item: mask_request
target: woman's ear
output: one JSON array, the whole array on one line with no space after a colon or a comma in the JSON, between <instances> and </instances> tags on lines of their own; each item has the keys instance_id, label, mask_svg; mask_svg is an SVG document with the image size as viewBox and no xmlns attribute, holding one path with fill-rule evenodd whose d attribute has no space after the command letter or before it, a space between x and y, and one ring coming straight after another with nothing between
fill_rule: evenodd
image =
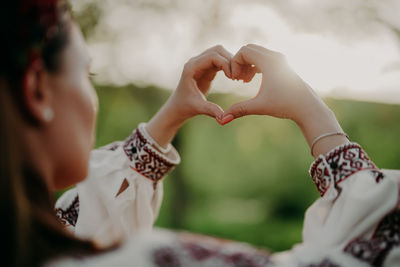
<instances>
[{"instance_id":1,"label":"woman's ear","mask_svg":"<svg viewBox=\"0 0 400 267\"><path fill-rule=\"evenodd\" d=\"M52 121L54 116L54 112L52 106L52 99L53 93L49 75L50 75L45 69L41 61L36 60L29 66L25 73L24 80L22 87L22 92L25 106L27 111L32 118L40 124L47 124Z\"/></svg>"}]
</instances>

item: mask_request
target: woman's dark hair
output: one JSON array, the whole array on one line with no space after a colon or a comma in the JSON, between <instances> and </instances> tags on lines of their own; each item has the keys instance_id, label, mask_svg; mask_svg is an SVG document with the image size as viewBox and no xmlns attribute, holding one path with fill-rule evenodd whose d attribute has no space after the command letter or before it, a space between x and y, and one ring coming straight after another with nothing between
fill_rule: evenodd
<instances>
[{"instance_id":1,"label":"woman's dark hair","mask_svg":"<svg viewBox=\"0 0 400 267\"><path fill-rule=\"evenodd\" d=\"M23 125L30 123L37 128L35 123L26 111L24 101L21 93L26 70L34 60L41 60L47 71L52 72L57 72L60 65L60 55L68 44L72 22L71 15L67 4L57 0L14 0L3 3L0 12L0 33L1 37L0 48L1 57L0 64L0 192L1 236L4 247L2 251L2 266L40 266L46 261L64 255L87 255L99 251L92 242L77 239L73 235L68 233L58 221L53 210L54 198L40 174L31 163L32 155L27 154L23 131Z\"/></svg>"}]
</instances>

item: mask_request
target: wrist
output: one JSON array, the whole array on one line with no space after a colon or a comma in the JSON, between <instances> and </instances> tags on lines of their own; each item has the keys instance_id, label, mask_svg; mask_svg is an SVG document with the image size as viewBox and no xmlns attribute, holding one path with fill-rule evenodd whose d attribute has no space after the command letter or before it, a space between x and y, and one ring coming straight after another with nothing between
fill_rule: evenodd
<instances>
[{"instance_id":1,"label":"wrist","mask_svg":"<svg viewBox=\"0 0 400 267\"><path fill-rule=\"evenodd\" d=\"M161 118L162 120L162 125L163 123L166 127L177 128L178 128L182 126L186 120L190 118L184 111L184 110L179 101L178 102L172 94L170 97L164 104L159 111L155 117L157 116Z\"/></svg>"},{"instance_id":2,"label":"wrist","mask_svg":"<svg viewBox=\"0 0 400 267\"><path fill-rule=\"evenodd\" d=\"M296 124L301 125L307 124L313 121L327 118L332 119L332 117L335 117L333 113L321 98L317 95L311 89L306 91L302 97L298 101L303 104L293 112L294 114L292 119Z\"/></svg>"},{"instance_id":3,"label":"wrist","mask_svg":"<svg viewBox=\"0 0 400 267\"><path fill-rule=\"evenodd\" d=\"M339 145L345 144L350 142L346 135L331 135L321 138L319 137L326 135L330 133L344 133L333 112L328 109L314 116L310 116L308 120L304 120L299 124L298 124L310 148L311 154L315 157L325 154L333 148Z\"/></svg>"},{"instance_id":4,"label":"wrist","mask_svg":"<svg viewBox=\"0 0 400 267\"><path fill-rule=\"evenodd\" d=\"M320 103L316 103L313 107L308 107L306 111L295 121L301 130L310 148L314 140L319 137L325 134L330 133L343 132L341 127L334 114L321 100ZM343 136L329 136L317 142L314 147L314 155L318 155L328 149L332 146L338 145L342 143L347 141L347 138Z\"/></svg>"},{"instance_id":5,"label":"wrist","mask_svg":"<svg viewBox=\"0 0 400 267\"><path fill-rule=\"evenodd\" d=\"M146 130L150 135L161 147L166 148L171 141L172 141L180 127L182 126L186 119L179 113L179 109L168 99L167 101L146 125Z\"/></svg>"},{"instance_id":6,"label":"wrist","mask_svg":"<svg viewBox=\"0 0 400 267\"><path fill-rule=\"evenodd\" d=\"M169 98L165 104L164 103L165 110L169 115L172 124L173 123L178 124L182 124L188 120L196 115L197 115L195 111L191 106L192 106L188 101L188 99L183 99L183 96L179 95L175 91Z\"/></svg>"},{"instance_id":7,"label":"wrist","mask_svg":"<svg viewBox=\"0 0 400 267\"><path fill-rule=\"evenodd\" d=\"M331 110L321 101L323 103L313 103L308 106L297 112L293 120L301 129L306 128L311 128L320 124L324 125L326 127L331 128L330 125L336 125L337 121L335 115L332 110Z\"/></svg>"}]
</instances>

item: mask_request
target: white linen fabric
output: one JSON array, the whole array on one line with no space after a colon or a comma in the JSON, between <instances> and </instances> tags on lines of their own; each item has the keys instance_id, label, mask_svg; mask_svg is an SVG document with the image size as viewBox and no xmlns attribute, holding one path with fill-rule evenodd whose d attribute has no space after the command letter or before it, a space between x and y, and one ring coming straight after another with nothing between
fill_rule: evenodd
<instances>
[{"instance_id":1,"label":"white linen fabric","mask_svg":"<svg viewBox=\"0 0 400 267\"><path fill-rule=\"evenodd\" d=\"M163 194L162 177L172 170L174 166L180 162L180 158L175 148L171 148L168 155L163 155L151 145L137 128L125 141L115 142L107 146L92 151L90 161L88 177L74 188L64 193L56 202L56 213L67 229L71 231L78 237L95 241L99 245L105 247L124 239L132 237L137 233L150 231L159 211ZM124 184L128 185L126 189L120 193L121 186Z\"/></svg>"},{"instance_id":2,"label":"white linen fabric","mask_svg":"<svg viewBox=\"0 0 400 267\"><path fill-rule=\"evenodd\" d=\"M400 266L400 219L399 198L400 170L379 170L359 145L354 143L336 147L326 154L318 157L310 167L310 174L321 196L306 212L303 231L303 242L294 246L291 250L273 254L253 248L245 244L222 241L211 238L151 229L159 210L162 197L162 185L161 178L180 162L179 156L174 147L167 156L149 146L140 131L136 130L125 142L119 142L93 152L91 160L89 178L66 193L57 201L56 212L62 223L79 237L91 239L100 244L105 246L119 240L125 240L122 246L118 249L98 255L81 258L68 257L47 263L48 267L77 266L127 266L150 267L173 266L306 266L310 267L369 266ZM125 180L129 185L122 193L117 194Z\"/></svg>"}]
</instances>

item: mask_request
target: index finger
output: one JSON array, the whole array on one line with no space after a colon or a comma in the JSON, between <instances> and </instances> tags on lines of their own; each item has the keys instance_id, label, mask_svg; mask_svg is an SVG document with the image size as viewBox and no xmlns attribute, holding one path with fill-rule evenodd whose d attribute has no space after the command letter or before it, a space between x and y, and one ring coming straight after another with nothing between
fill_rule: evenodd
<instances>
[{"instance_id":1,"label":"index finger","mask_svg":"<svg viewBox=\"0 0 400 267\"><path fill-rule=\"evenodd\" d=\"M194 73L198 71L203 71L212 68L217 68L217 71L218 70L222 69L227 77L231 77L230 62L230 61L218 53L216 52L210 52L202 55L196 58L195 58L192 71Z\"/></svg>"},{"instance_id":2,"label":"index finger","mask_svg":"<svg viewBox=\"0 0 400 267\"><path fill-rule=\"evenodd\" d=\"M232 59L231 62L232 74L233 78L235 78L239 76L241 68L241 65L254 65L257 73L261 72L261 68L262 70L265 63L265 59L267 56L267 54L262 52L247 45L242 47Z\"/></svg>"},{"instance_id":3,"label":"index finger","mask_svg":"<svg viewBox=\"0 0 400 267\"><path fill-rule=\"evenodd\" d=\"M229 61L230 61L233 55L221 45L217 45L215 46L210 48L204 51L200 56L211 52L216 52L227 59Z\"/></svg>"}]
</instances>

